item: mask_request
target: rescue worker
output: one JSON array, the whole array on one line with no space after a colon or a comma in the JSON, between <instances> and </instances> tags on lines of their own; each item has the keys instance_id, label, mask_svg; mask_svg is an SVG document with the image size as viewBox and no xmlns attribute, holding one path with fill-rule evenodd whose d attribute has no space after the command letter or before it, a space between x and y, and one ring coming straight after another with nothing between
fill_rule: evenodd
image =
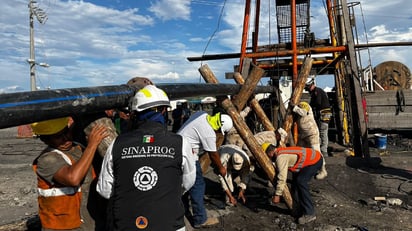
<instances>
[{"instance_id":1,"label":"rescue worker","mask_svg":"<svg viewBox=\"0 0 412 231\"><path fill-rule=\"evenodd\" d=\"M270 143L274 145L278 145L281 143L279 142L285 143L285 141L288 135L284 129L280 127L275 131L263 131L255 134L254 137L260 146L265 143ZM266 174L257 162L254 156L245 143L242 147L243 150L248 154L252 167L257 175L261 175L266 178ZM267 186L271 188L273 188L273 184L272 183L268 178L267 182Z\"/></svg>"},{"instance_id":2,"label":"rescue worker","mask_svg":"<svg viewBox=\"0 0 412 231\"><path fill-rule=\"evenodd\" d=\"M275 131L264 131L254 134L254 138L255 138L259 145L261 145L264 143L270 143L277 146L281 139L284 143L286 139L288 134L286 132L283 128L279 128ZM243 144L242 149L248 154L249 158L254 159L254 156L249 149L246 144ZM252 161L252 165L253 163L255 161Z\"/></svg>"},{"instance_id":3,"label":"rescue worker","mask_svg":"<svg viewBox=\"0 0 412 231\"><path fill-rule=\"evenodd\" d=\"M233 144L227 144L219 147L220 158L222 165L227 169L227 173L225 177L219 174L219 180L223 189L225 192L226 204L234 207L237 203L237 199L241 200L245 205L246 201L245 192L251 176L252 171L249 158L247 154L238 146ZM238 187L237 191L238 195L236 199L233 195L234 191L235 193L234 183L233 185L234 180Z\"/></svg>"},{"instance_id":4,"label":"rescue worker","mask_svg":"<svg viewBox=\"0 0 412 231\"><path fill-rule=\"evenodd\" d=\"M191 220L194 227L199 228L211 226L218 224L219 222L218 218L214 217L207 217L206 210L204 205L205 181L202 173L202 169L199 160L199 156L208 154L212 162L221 176L226 176L226 169L222 164L220 160L220 156L218 152L216 143L217 137L217 133L222 133L224 136L233 126L233 121L229 115L217 113L212 116L204 111L198 111L191 116L177 133L188 139L188 140L191 145L192 152L196 155L196 180L193 186L183 197L183 201L185 205L187 218ZM192 210L190 213L189 199L191 203Z\"/></svg>"},{"instance_id":5,"label":"rescue worker","mask_svg":"<svg viewBox=\"0 0 412 231\"><path fill-rule=\"evenodd\" d=\"M88 137L88 146L84 149L72 140L72 136L68 117L52 119L31 124L32 130L48 147L33 161L33 169L37 176L39 215L42 227L42 230L94 230L94 222L87 210L87 202L89 187L92 180L92 173L91 164L99 143L108 135L105 127L101 125L97 125L93 127Z\"/></svg>"},{"instance_id":6,"label":"rescue worker","mask_svg":"<svg viewBox=\"0 0 412 231\"><path fill-rule=\"evenodd\" d=\"M305 88L310 94L311 98L309 103L312 108L314 115L315 120L317 123L319 129L320 141L320 150L324 157L328 157L328 150L327 152L328 144L328 136L329 122L332 116L331 108L328 97L326 93L322 88L316 87L315 83L314 78L309 78L305 84Z\"/></svg>"},{"instance_id":7,"label":"rescue worker","mask_svg":"<svg viewBox=\"0 0 412 231\"><path fill-rule=\"evenodd\" d=\"M107 230L185 230L184 215L184 208L181 198L182 194L192 186L195 180L195 159L192 153L190 144L181 136L167 130L167 108L171 106L169 99L165 92L153 85L147 85L136 93L131 102L131 121L134 128L129 132L121 134L111 143L104 158L96 189L101 195L109 200L108 225Z\"/></svg>"},{"instance_id":8,"label":"rescue worker","mask_svg":"<svg viewBox=\"0 0 412 231\"><path fill-rule=\"evenodd\" d=\"M229 99L228 95L219 95L217 96L216 97L215 106L213 108L212 113L213 115L220 112L222 114L226 114L226 110L223 108L222 103L224 100Z\"/></svg>"},{"instance_id":9,"label":"rescue worker","mask_svg":"<svg viewBox=\"0 0 412 231\"><path fill-rule=\"evenodd\" d=\"M226 135L225 144L233 144L238 146L241 147L244 145L244 142L240 135L235 127L229 130L229 131ZM243 110L239 112L240 115L243 120L244 120L246 116L250 113L251 109L249 106L246 106Z\"/></svg>"},{"instance_id":10,"label":"rescue worker","mask_svg":"<svg viewBox=\"0 0 412 231\"><path fill-rule=\"evenodd\" d=\"M316 121L315 121L312 109L310 105L306 102L302 101L297 105L293 106L292 110L295 114L295 120L297 124L298 130L298 140L296 146L304 147L308 148L312 148L320 152L320 143L319 132ZM327 176L326 165L325 159L323 159L323 163L321 170L315 177L317 179L323 179ZM322 157L323 158L323 154Z\"/></svg>"},{"instance_id":11,"label":"rescue worker","mask_svg":"<svg viewBox=\"0 0 412 231\"><path fill-rule=\"evenodd\" d=\"M123 132L127 132L128 128L130 114L129 116L129 112L130 113L127 107L123 108L117 109L111 109L105 110L106 115L111 119L116 129L116 133L119 134L120 134Z\"/></svg>"},{"instance_id":12,"label":"rescue worker","mask_svg":"<svg viewBox=\"0 0 412 231\"><path fill-rule=\"evenodd\" d=\"M320 169L322 165L323 159L320 152L312 148L294 147L276 147L270 143L265 143L261 145L263 150L272 161L276 169L277 174L275 195L272 199L272 203L276 204L280 202L280 198L286 185L288 171L292 172L292 189L295 208L296 214L299 224L305 224L316 220L314 205L310 194L308 182L311 180Z\"/></svg>"},{"instance_id":13,"label":"rescue worker","mask_svg":"<svg viewBox=\"0 0 412 231\"><path fill-rule=\"evenodd\" d=\"M173 122L172 127L172 132L174 132L176 133L180 128L183 123L183 108L181 100L176 102L176 107L172 112L172 118Z\"/></svg>"}]
</instances>

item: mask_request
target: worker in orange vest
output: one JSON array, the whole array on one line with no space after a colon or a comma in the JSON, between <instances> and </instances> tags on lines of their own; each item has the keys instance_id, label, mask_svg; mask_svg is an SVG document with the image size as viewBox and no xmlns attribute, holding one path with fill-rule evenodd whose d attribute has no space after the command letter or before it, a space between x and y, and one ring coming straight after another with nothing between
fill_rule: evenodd
<instances>
[{"instance_id":1,"label":"worker in orange vest","mask_svg":"<svg viewBox=\"0 0 412 231\"><path fill-rule=\"evenodd\" d=\"M262 148L267 155L273 162L277 171L276 188L274 198L273 196L272 201L275 205L280 202L280 197L283 193L283 191L286 186L288 171L292 171L292 187L293 197L296 202L294 210L295 214L298 218L298 224L305 224L316 220L314 205L310 194L308 182L315 176L322 166L323 159L320 152L311 148L295 147L276 147L270 143L262 143Z\"/></svg>"},{"instance_id":2,"label":"worker in orange vest","mask_svg":"<svg viewBox=\"0 0 412 231\"><path fill-rule=\"evenodd\" d=\"M37 175L38 183L37 185L39 210L39 215L43 230L80 230L81 227L94 230L93 225L87 223L93 220L84 218L88 216L87 209L83 201L87 199L87 195L82 195L82 191L89 191L81 187L85 181L86 175L93 179L91 167L92 161L99 143L108 135L106 128L101 125L96 125L92 130L88 137L88 144L85 149L72 141L72 135L70 127L68 125L69 117L66 117L38 122L31 124L33 132L48 146L33 162L33 169Z\"/></svg>"}]
</instances>

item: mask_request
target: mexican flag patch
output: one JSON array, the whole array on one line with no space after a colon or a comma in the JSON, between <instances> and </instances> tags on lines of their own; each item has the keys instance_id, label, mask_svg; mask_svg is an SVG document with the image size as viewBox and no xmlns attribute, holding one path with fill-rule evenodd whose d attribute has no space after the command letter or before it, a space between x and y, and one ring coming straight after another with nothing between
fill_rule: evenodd
<instances>
[{"instance_id":1,"label":"mexican flag patch","mask_svg":"<svg viewBox=\"0 0 412 231\"><path fill-rule=\"evenodd\" d=\"M143 138L143 143L153 143L154 141L154 136L152 135L144 135Z\"/></svg>"}]
</instances>

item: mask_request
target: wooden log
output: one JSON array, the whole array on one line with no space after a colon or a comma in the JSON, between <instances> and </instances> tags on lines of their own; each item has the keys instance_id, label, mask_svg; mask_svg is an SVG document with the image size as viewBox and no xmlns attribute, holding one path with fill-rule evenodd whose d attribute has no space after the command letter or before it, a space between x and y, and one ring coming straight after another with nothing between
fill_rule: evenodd
<instances>
[{"instance_id":1,"label":"wooden log","mask_svg":"<svg viewBox=\"0 0 412 231\"><path fill-rule=\"evenodd\" d=\"M219 83L216 77L213 72L206 63L205 65L203 65L198 69L200 73L204 80L208 83L218 84ZM211 163L212 163L209 155L202 155L199 160L202 170L202 172L204 175L207 171ZM224 140L224 136L220 134L217 134L216 145L217 148L221 146L222 145Z\"/></svg>"},{"instance_id":2,"label":"wooden log","mask_svg":"<svg viewBox=\"0 0 412 231\"><path fill-rule=\"evenodd\" d=\"M231 117L233 121L234 126L246 144L266 173L269 179L274 183L275 175L275 170L273 165L271 161L267 155L263 151L261 147L256 140L253 133L252 133L244 120L240 115L237 109L234 105L229 99L225 99L222 103L222 106ZM211 82L218 83L217 79L213 73L208 67L204 65L199 70L205 80ZM288 187L285 188L282 195L289 209L293 209L293 201Z\"/></svg>"},{"instance_id":3,"label":"wooden log","mask_svg":"<svg viewBox=\"0 0 412 231\"><path fill-rule=\"evenodd\" d=\"M307 77L309 76L313 61L314 60L310 57L306 57L302 66L302 68L297 79L290 102L291 105L295 105L298 104L301 98ZM293 112L291 107L288 107L287 110L286 115L283 126L282 126L285 131L289 134L290 131L293 124ZM284 147L285 145L282 141L279 146Z\"/></svg>"},{"instance_id":4,"label":"wooden log","mask_svg":"<svg viewBox=\"0 0 412 231\"><path fill-rule=\"evenodd\" d=\"M208 83L212 83L217 84L218 82L217 78L216 77L212 71L207 64L204 64L198 69L200 73L204 80Z\"/></svg>"},{"instance_id":5,"label":"wooden log","mask_svg":"<svg viewBox=\"0 0 412 231\"><path fill-rule=\"evenodd\" d=\"M270 131L274 131L275 129L272 123L268 117L259 103L257 99L254 98L250 100L250 106L255 113L265 129L265 130ZM237 72L234 74L234 78L237 83L243 85L245 82L241 74ZM233 102L234 104L237 108L241 108L240 105L236 105L236 102Z\"/></svg>"},{"instance_id":6,"label":"wooden log","mask_svg":"<svg viewBox=\"0 0 412 231\"><path fill-rule=\"evenodd\" d=\"M206 153L206 154L201 155L199 158L200 167L201 167L203 175L206 174L207 170L208 170L210 165L211 165L211 160L209 154Z\"/></svg>"},{"instance_id":7,"label":"wooden log","mask_svg":"<svg viewBox=\"0 0 412 231\"><path fill-rule=\"evenodd\" d=\"M245 142L249 149L272 182L274 182L275 176L275 170L271 160L269 158L264 152L261 147L256 140L253 133L252 133L243 119L240 115L236 108L228 98L222 102L222 106L231 117L234 125L240 135ZM285 188L282 195L285 201L288 208L292 209L293 201L288 187Z\"/></svg>"},{"instance_id":8,"label":"wooden log","mask_svg":"<svg viewBox=\"0 0 412 231\"><path fill-rule=\"evenodd\" d=\"M233 103L238 109L238 110L242 110L245 106L248 101L248 99L252 96L253 92L253 89L255 89L258 83L263 75L265 71L262 69L254 65L252 65L252 69L248 77L244 83L240 91L236 96L236 98L234 98ZM240 75L234 74L238 77Z\"/></svg>"}]
</instances>

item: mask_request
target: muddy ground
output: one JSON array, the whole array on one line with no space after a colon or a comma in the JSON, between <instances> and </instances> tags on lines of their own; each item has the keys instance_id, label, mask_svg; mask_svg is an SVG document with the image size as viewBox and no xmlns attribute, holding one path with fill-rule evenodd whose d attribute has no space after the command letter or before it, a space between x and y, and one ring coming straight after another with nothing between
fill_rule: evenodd
<instances>
[{"instance_id":1,"label":"muddy ground","mask_svg":"<svg viewBox=\"0 0 412 231\"><path fill-rule=\"evenodd\" d=\"M227 207L223 202L223 193L212 170L207 173L207 191L205 199L209 215L220 217L220 224L215 227L202 230L226 230L230 231L257 230L319 230L323 231L342 230L367 230L371 231L380 230L412 230L412 153L408 140L408 145L401 144L389 139L387 151L373 148L373 138L370 147L371 158L368 160L356 157L348 156L342 147L332 144L330 146L333 156L327 158L328 177L324 180L311 180L311 192L316 206L317 220L312 223L304 225L297 224L284 203L274 206L269 203L273 190L268 184L263 174L254 174L252 182L247 191L248 202L244 205L240 204L235 207ZM39 230L35 187L36 179L31 167L31 163L44 146L39 140L31 138L16 138L16 128L0 129L0 230ZM375 200L375 197L383 197L387 200Z\"/></svg>"}]
</instances>

